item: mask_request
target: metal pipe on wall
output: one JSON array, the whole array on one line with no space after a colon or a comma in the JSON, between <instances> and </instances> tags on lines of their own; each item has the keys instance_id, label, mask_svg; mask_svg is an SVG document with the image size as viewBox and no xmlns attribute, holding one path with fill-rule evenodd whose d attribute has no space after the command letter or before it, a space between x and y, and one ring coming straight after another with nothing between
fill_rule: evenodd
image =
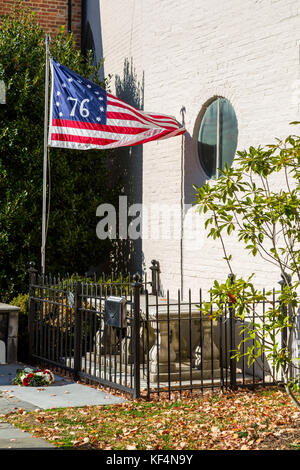
<instances>
[{"instance_id":1,"label":"metal pipe on wall","mask_svg":"<svg viewBox=\"0 0 300 470\"><path fill-rule=\"evenodd\" d=\"M68 33L71 33L72 31L72 0L68 0Z\"/></svg>"},{"instance_id":2,"label":"metal pipe on wall","mask_svg":"<svg viewBox=\"0 0 300 470\"><path fill-rule=\"evenodd\" d=\"M87 2L86 0L82 0L81 5L81 50L84 54L85 53L84 48L85 50L85 35L86 25L87 7Z\"/></svg>"}]
</instances>

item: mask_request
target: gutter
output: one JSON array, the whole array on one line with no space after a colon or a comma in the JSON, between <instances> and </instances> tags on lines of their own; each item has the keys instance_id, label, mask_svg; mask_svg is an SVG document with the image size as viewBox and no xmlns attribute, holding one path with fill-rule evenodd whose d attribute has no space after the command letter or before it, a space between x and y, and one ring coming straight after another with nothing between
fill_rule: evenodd
<instances>
[{"instance_id":1,"label":"gutter","mask_svg":"<svg viewBox=\"0 0 300 470\"><path fill-rule=\"evenodd\" d=\"M71 33L72 31L72 0L68 0L68 33Z\"/></svg>"}]
</instances>

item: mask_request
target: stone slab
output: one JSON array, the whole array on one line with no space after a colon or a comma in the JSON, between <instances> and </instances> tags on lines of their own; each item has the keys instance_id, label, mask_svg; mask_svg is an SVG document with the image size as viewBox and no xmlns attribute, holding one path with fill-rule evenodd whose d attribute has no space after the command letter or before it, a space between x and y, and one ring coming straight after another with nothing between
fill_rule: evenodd
<instances>
[{"instance_id":1,"label":"stone slab","mask_svg":"<svg viewBox=\"0 0 300 470\"><path fill-rule=\"evenodd\" d=\"M21 307L14 306L9 304L1 303L0 301L0 312L1 314L6 313L15 312L19 312L20 308Z\"/></svg>"},{"instance_id":2,"label":"stone slab","mask_svg":"<svg viewBox=\"0 0 300 470\"><path fill-rule=\"evenodd\" d=\"M0 365L0 418L0 449L25 449L40 450L57 449L55 446L39 438L35 438L30 434L19 429L5 422L5 415L11 412L15 412L19 409L26 411L32 411L40 409L45 409L71 407L91 405L105 405L121 403L127 401L121 397L118 397L93 388L86 385L79 384L73 381L63 377L55 376L55 382L52 386L38 388L34 387L20 387L11 383L16 374L17 369L26 367L26 365L20 363L12 364Z\"/></svg>"},{"instance_id":3,"label":"stone slab","mask_svg":"<svg viewBox=\"0 0 300 470\"><path fill-rule=\"evenodd\" d=\"M86 385L80 384L70 379L58 376L55 376L55 383L49 386L43 387L23 387L11 384L17 369L26 367L25 365L16 364L12 365L0 365L0 395L4 396L0 399L0 414L4 414L1 409L1 399L3 404L4 409L8 408L7 400L11 400L15 407L20 402L20 408L24 408L24 402L35 408L43 409L72 407L77 407L89 405L105 405L122 403L126 401L123 397L115 396L98 389Z\"/></svg>"},{"instance_id":4,"label":"stone slab","mask_svg":"<svg viewBox=\"0 0 300 470\"><path fill-rule=\"evenodd\" d=\"M4 422L0 422L0 449L10 449L14 450L19 449L37 449L42 450L57 449L54 445L44 440L39 438L35 438L29 433L16 428L9 424Z\"/></svg>"}]
</instances>

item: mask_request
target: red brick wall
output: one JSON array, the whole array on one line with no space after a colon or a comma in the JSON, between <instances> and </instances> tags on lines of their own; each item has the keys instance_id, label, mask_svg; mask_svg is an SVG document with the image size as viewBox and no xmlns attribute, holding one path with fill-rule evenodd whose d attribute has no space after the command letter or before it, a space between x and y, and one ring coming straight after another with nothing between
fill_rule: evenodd
<instances>
[{"instance_id":1,"label":"red brick wall","mask_svg":"<svg viewBox=\"0 0 300 470\"><path fill-rule=\"evenodd\" d=\"M68 29L68 0L23 0L23 4L36 12L36 20L45 31L53 35L57 33L62 25L64 25L66 33ZM72 31L77 45L80 46L81 38L81 0L72 0ZM0 0L0 15L9 13L16 0Z\"/></svg>"}]
</instances>

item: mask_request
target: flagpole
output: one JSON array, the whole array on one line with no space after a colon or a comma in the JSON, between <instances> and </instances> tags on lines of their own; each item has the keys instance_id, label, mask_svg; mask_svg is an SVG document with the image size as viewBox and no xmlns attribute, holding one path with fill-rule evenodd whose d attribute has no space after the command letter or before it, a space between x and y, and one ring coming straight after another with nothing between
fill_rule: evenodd
<instances>
[{"instance_id":1,"label":"flagpole","mask_svg":"<svg viewBox=\"0 0 300 470\"><path fill-rule=\"evenodd\" d=\"M46 228L46 215L47 197L46 193L47 187L47 168L48 146L48 108L49 86L49 44L50 38L48 34L46 34L45 39L46 60L45 61L45 93L44 116L44 144L43 167L43 192L42 215L42 235L41 258L41 270L42 274L45 274L45 268Z\"/></svg>"},{"instance_id":2,"label":"flagpole","mask_svg":"<svg viewBox=\"0 0 300 470\"><path fill-rule=\"evenodd\" d=\"M180 165L181 181L181 185L180 183L181 189L180 199L181 209L181 227L180 248L180 280L181 300L183 300L184 275L183 269L183 265L184 261L183 259L184 225L184 154L185 134L182 134L181 143L181 161ZM185 127L185 115L186 109L183 105L180 111L182 115L182 126Z\"/></svg>"}]
</instances>

